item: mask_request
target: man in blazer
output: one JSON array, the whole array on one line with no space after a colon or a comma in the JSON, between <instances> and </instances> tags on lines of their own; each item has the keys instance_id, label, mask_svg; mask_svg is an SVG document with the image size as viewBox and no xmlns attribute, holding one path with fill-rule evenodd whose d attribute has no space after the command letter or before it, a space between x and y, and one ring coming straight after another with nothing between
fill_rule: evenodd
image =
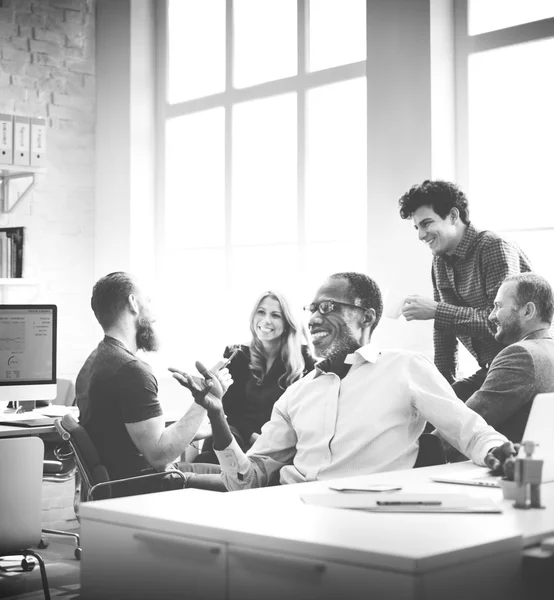
<instances>
[{"instance_id":1,"label":"man in blazer","mask_svg":"<svg viewBox=\"0 0 554 600\"><path fill-rule=\"evenodd\" d=\"M485 419L487 423L514 442L521 442L534 397L539 393L554 392L554 340L550 331L554 310L554 300L551 285L541 276L532 271L507 277L499 288L489 320L498 328L494 338L506 346L493 360L482 387L469 398L466 404ZM446 447L447 458L452 461L466 459L450 446Z\"/></svg>"}]
</instances>

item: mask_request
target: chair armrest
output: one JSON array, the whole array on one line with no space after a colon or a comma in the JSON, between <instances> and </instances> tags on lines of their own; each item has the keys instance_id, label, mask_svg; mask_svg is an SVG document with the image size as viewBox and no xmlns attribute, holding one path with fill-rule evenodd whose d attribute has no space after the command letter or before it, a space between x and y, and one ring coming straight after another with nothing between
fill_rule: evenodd
<instances>
[{"instance_id":1,"label":"chair armrest","mask_svg":"<svg viewBox=\"0 0 554 600\"><path fill-rule=\"evenodd\" d=\"M43 460L43 474L59 473L63 471L63 465L61 461L51 460Z\"/></svg>"},{"instance_id":2,"label":"chair armrest","mask_svg":"<svg viewBox=\"0 0 554 600\"><path fill-rule=\"evenodd\" d=\"M226 492L228 491L219 474L214 474L210 473L206 474L191 473L186 482L186 488L193 488L221 492Z\"/></svg>"},{"instance_id":3,"label":"chair armrest","mask_svg":"<svg viewBox=\"0 0 554 600\"><path fill-rule=\"evenodd\" d=\"M178 470L169 470L167 471L153 473L115 480L111 480L107 482L102 482L95 485L90 488L87 493L87 502L93 499L94 492L98 489L108 486L135 481L139 481L149 479L161 479L169 475L174 474L180 476L183 481L183 487L184 489L187 479L185 474Z\"/></svg>"}]
</instances>

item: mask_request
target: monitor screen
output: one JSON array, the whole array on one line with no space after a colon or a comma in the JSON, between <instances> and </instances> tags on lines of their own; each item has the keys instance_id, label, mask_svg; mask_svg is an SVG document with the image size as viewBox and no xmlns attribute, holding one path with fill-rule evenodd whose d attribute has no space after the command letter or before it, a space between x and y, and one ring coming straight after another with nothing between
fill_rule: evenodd
<instances>
[{"instance_id":1,"label":"monitor screen","mask_svg":"<svg viewBox=\"0 0 554 600\"><path fill-rule=\"evenodd\" d=\"M24 401L51 400L56 397L56 348L57 326L57 307L53 305L32 305L0 305L0 396L3 401Z\"/></svg>"}]
</instances>

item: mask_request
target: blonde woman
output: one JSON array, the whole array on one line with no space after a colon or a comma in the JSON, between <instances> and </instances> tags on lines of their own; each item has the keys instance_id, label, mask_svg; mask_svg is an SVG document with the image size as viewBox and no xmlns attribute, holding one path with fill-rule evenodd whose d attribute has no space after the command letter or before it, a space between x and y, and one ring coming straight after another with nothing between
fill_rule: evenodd
<instances>
[{"instance_id":1,"label":"blonde woman","mask_svg":"<svg viewBox=\"0 0 554 600\"><path fill-rule=\"evenodd\" d=\"M262 427L270 418L273 406L278 399L289 386L313 369L314 362L307 346L303 344L303 329L292 313L289 303L281 293L274 291L266 291L257 299L250 317L250 328L252 337L249 345L228 346L223 354L225 358L232 357L228 367L234 383L229 387L223 399L223 406L232 432L243 450L249 449L260 433ZM202 453L196 458L195 462L218 462L212 448L211 437L204 442Z\"/></svg>"}]
</instances>

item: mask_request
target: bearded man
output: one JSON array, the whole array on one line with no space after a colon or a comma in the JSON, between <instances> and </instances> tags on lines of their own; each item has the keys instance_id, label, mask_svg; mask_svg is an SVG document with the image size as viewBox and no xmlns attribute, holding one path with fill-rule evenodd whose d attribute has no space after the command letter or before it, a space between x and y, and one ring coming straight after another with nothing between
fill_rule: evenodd
<instances>
[{"instance_id":1,"label":"bearded man","mask_svg":"<svg viewBox=\"0 0 554 600\"><path fill-rule=\"evenodd\" d=\"M179 420L167 427L159 401L157 381L149 365L136 356L138 350L152 352L158 349L158 337L153 325L155 320L150 307L150 299L134 277L124 272L114 272L100 279L94 286L91 301L91 307L105 335L79 372L76 382L76 402L80 412L80 423L87 431L100 456L101 463L106 466L111 479L128 478L154 470L163 472L176 461L193 439L206 414L206 410L194 402ZM139 487L133 486L133 493L152 491L153 484L148 480ZM118 495L127 495L132 492L123 486L118 486ZM218 376L225 377L225 370L218 372Z\"/></svg>"},{"instance_id":2,"label":"bearded man","mask_svg":"<svg viewBox=\"0 0 554 600\"><path fill-rule=\"evenodd\" d=\"M554 300L552 288L545 278L533 272L528 272L507 277L499 288L489 320L496 326L495 340L506 346L493 360L482 387L469 398L466 405L484 418L487 423L516 443L521 442L535 396L540 393L554 392L554 342L551 332L551 328L554 311ZM465 460L463 456L443 440L447 459L451 462Z\"/></svg>"}]
</instances>

